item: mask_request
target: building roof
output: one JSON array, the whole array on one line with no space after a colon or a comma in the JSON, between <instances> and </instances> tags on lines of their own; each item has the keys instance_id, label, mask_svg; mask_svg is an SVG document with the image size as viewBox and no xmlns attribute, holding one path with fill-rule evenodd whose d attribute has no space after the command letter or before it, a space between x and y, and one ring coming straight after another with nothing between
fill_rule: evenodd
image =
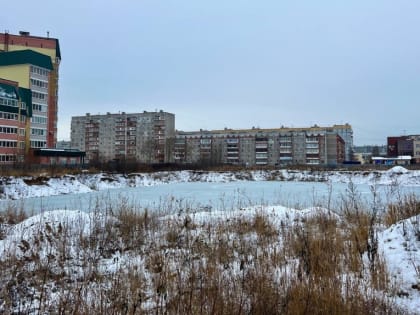
<instances>
[{"instance_id":1,"label":"building roof","mask_svg":"<svg viewBox=\"0 0 420 315\"><path fill-rule=\"evenodd\" d=\"M44 68L49 70L53 70L53 66L50 57L32 50L28 49L29 50L22 50L6 52L0 52L0 66L5 66L23 64L29 64Z\"/></svg>"},{"instance_id":2,"label":"building roof","mask_svg":"<svg viewBox=\"0 0 420 315\"><path fill-rule=\"evenodd\" d=\"M350 131L352 130L351 125L347 124L343 125L333 125L328 127L315 125L310 127L285 127L283 126L279 128L265 128L253 127L250 129L232 129L228 128L217 130L210 130L188 131L178 131L178 134L183 135L200 135L204 134L208 135L212 134L216 135L217 134L233 134L237 135L242 134L248 134L271 133L282 133L302 132L317 133L332 132L336 133L339 129L346 129Z\"/></svg>"},{"instance_id":3,"label":"building roof","mask_svg":"<svg viewBox=\"0 0 420 315\"><path fill-rule=\"evenodd\" d=\"M30 32L20 31L18 35L11 34L7 33L0 33L0 42L3 40L6 44L15 45L26 45L26 39L31 39L29 40L36 39L36 43L32 42L28 47L40 48L55 49L55 56L61 60L61 52L59 43L59 39L50 37L48 33L47 37L30 35Z\"/></svg>"},{"instance_id":4,"label":"building roof","mask_svg":"<svg viewBox=\"0 0 420 315\"><path fill-rule=\"evenodd\" d=\"M390 157L372 157L372 160L379 160L377 161L382 160L411 160L412 158L411 156L403 155L404 156Z\"/></svg>"},{"instance_id":5,"label":"building roof","mask_svg":"<svg viewBox=\"0 0 420 315\"><path fill-rule=\"evenodd\" d=\"M5 82L0 82L0 97L3 97L11 99L18 100L19 98L17 87L11 84L3 83ZM13 106L0 105L0 111L12 113L18 113L20 108Z\"/></svg>"},{"instance_id":6,"label":"building roof","mask_svg":"<svg viewBox=\"0 0 420 315\"><path fill-rule=\"evenodd\" d=\"M17 100L19 97L15 86L0 82L0 97L3 97L15 99Z\"/></svg>"}]
</instances>

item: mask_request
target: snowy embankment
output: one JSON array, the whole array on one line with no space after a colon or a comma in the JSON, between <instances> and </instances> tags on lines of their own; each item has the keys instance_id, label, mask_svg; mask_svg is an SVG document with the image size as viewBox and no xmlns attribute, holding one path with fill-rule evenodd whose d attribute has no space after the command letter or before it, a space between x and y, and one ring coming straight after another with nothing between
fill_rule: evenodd
<instances>
[{"instance_id":1,"label":"snowy embankment","mask_svg":"<svg viewBox=\"0 0 420 315\"><path fill-rule=\"evenodd\" d=\"M163 184L185 182L216 182L249 181L265 181L269 180L284 181L324 181L344 183L352 182L356 184L401 185L420 185L420 171L409 171L402 167L397 166L387 171L365 171L361 172L339 171L300 171L288 170L254 171L220 172L190 171L159 172L153 173L134 173L129 175L100 173L96 174L90 174L68 175L54 178L8 177L1 178L0 199L16 199L64 194L84 193L99 190L116 188L150 186Z\"/></svg>"},{"instance_id":2,"label":"snowy embankment","mask_svg":"<svg viewBox=\"0 0 420 315\"><path fill-rule=\"evenodd\" d=\"M399 290L396 300L398 304L403 305L408 309L415 314L420 314L420 215L403 220L378 233L378 248L380 252L385 258L389 273L394 284Z\"/></svg>"},{"instance_id":3,"label":"snowy embankment","mask_svg":"<svg viewBox=\"0 0 420 315\"><path fill-rule=\"evenodd\" d=\"M121 223L115 218L99 213L59 210L39 214L15 225L3 226L3 238L0 242L0 262L8 272L3 272L0 281L1 287L10 291L14 309L8 309L9 301L1 298L6 294L0 294L0 311L22 311L26 313L38 313L42 310L54 310L76 296L81 304L109 303L100 306L110 307L115 299L104 299L109 290L122 275L134 272L141 275L141 293L139 308L148 311L159 306L159 284L164 274L170 277L183 277L183 273L200 261L209 263L211 255L227 250L231 242L234 255L220 256L221 272L234 281L241 278L245 269L248 273L259 266L258 258L265 253L265 245L273 258L276 252L283 253L281 249L286 241L282 234L313 217L325 215L330 220L340 221L340 217L320 208L298 210L277 206L258 206L227 212L203 212L162 216L158 218L158 227L147 234L134 246L123 245L120 238L111 237L106 233L112 233L112 229ZM378 252L384 257L393 285L393 292L383 292L391 302L414 314L420 310L420 216L397 222L387 229L378 230ZM297 258L289 257L286 250L275 264L284 263L284 267L276 267L276 278L295 278L290 274L301 268ZM224 245L205 259L205 254L214 244ZM249 256L241 254L247 246L251 249ZM168 289L169 299L177 292ZM273 234L267 224L271 224L277 232ZM273 237L272 241L264 243L264 237ZM37 285L37 277L43 280L42 285ZM231 229L217 232L223 226ZM337 279L347 279L344 274ZM259 249L254 255L254 247ZM356 285L363 285L364 280ZM259 222L256 217L263 218Z\"/></svg>"}]
</instances>

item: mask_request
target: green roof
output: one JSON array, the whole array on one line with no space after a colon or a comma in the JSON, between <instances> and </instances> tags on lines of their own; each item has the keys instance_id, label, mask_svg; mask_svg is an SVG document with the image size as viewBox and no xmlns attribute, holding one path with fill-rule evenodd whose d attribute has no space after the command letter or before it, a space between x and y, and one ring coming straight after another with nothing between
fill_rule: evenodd
<instances>
[{"instance_id":1,"label":"green roof","mask_svg":"<svg viewBox=\"0 0 420 315\"><path fill-rule=\"evenodd\" d=\"M32 50L18 50L20 51L0 52L0 66L16 65L21 64L29 64L44 68L49 70L53 70L53 66L50 57Z\"/></svg>"},{"instance_id":2,"label":"green roof","mask_svg":"<svg viewBox=\"0 0 420 315\"><path fill-rule=\"evenodd\" d=\"M26 110L22 110L22 113L29 117L32 117L32 93L30 89L23 88L19 87L18 90L21 101L25 102L26 106Z\"/></svg>"},{"instance_id":3,"label":"green roof","mask_svg":"<svg viewBox=\"0 0 420 315\"><path fill-rule=\"evenodd\" d=\"M18 88L13 85L8 84L0 82L0 97L13 98L11 99L20 100L26 104L26 109L22 109L21 112L24 116L32 117L32 93L30 89L22 88L20 87ZM19 106L10 106L0 105L0 111L14 113L19 113Z\"/></svg>"},{"instance_id":4,"label":"green roof","mask_svg":"<svg viewBox=\"0 0 420 315\"><path fill-rule=\"evenodd\" d=\"M3 97L16 100L20 99L18 94L17 89L15 86L0 82L0 97ZM0 105L0 111L4 112L15 113L17 114L19 112L19 108L18 107L12 106Z\"/></svg>"},{"instance_id":5,"label":"green roof","mask_svg":"<svg viewBox=\"0 0 420 315\"><path fill-rule=\"evenodd\" d=\"M15 86L0 82L0 97L11 98L17 100L19 97Z\"/></svg>"}]
</instances>

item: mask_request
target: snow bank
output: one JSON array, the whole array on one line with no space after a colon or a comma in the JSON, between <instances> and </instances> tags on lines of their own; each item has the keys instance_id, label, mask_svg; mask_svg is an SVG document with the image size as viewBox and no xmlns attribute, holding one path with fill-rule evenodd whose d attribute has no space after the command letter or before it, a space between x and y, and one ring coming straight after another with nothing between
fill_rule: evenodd
<instances>
[{"instance_id":1,"label":"snow bank","mask_svg":"<svg viewBox=\"0 0 420 315\"><path fill-rule=\"evenodd\" d=\"M81 268L83 258L79 256L78 250L82 244L81 240L88 237L94 233L96 228L110 222L116 222L114 218L95 213L87 213L79 211L61 210L56 210L39 214L29 218L20 223L13 226L8 230L4 239L0 241L0 262L8 255L12 255L30 265L35 256L42 261L47 261L50 269L55 267L50 262L60 255L66 255L68 261L65 268L68 274L76 276L84 272ZM379 251L384 255L388 269L398 291L395 300L397 304L414 313L418 313L420 306L420 215L400 222L378 233ZM305 218L321 214L327 214L339 219L337 215L319 207L313 207L302 210L297 210L281 206L255 206L229 211L203 211L191 214L191 219L194 224L217 222L233 220L250 219L258 213L268 217L269 221L277 226L282 226L285 222L289 224L300 224ZM98 261L100 271L104 273L116 272L122 266L138 266L144 271L145 257L126 255L118 250L112 257L102 259ZM185 216L170 215L159 218L165 222L173 222L177 220L185 220Z\"/></svg>"},{"instance_id":2,"label":"snow bank","mask_svg":"<svg viewBox=\"0 0 420 315\"><path fill-rule=\"evenodd\" d=\"M388 174L402 174L409 173L409 171L405 168L401 166L395 166L392 168L385 172Z\"/></svg>"},{"instance_id":3,"label":"snow bank","mask_svg":"<svg viewBox=\"0 0 420 315\"><path fill-rule=\"evenodd\" d=\"M32 257L32 255L37 254L41 260L46 259L47 255L56 255L61 242L65 239L69 242L67 245L71 252L76 256L76 248L72 249L79 238L88 237L93 230L94 224L96 225L100 222L104 223L103 215L99 214L88 213L80 211L62 210L54 210L35 215L9 228L5 239L0 241L0 258L13 253L17 258L28 257Z\"/></svg>"},{"instance_id":4,"label":"snow bank","mask_svg":"<svg viewBox=\"0 0 420 315\"><path fill-rule=\"evenodd\" d=\"M418 314L420 307L420 215L401 221L378 234L379 250L384 255L389 272L392 278L399 290L396 299L398 304L404 306L412 312Z\"/></svg>"}]
</instances>

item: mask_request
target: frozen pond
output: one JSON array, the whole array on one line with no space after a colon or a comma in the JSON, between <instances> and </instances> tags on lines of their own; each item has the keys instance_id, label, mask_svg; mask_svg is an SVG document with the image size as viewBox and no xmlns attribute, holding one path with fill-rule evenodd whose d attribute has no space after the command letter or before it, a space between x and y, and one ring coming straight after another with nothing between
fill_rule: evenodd
<instances>
[{"instance_id":1,"label":"frozen pond","mask_svg":"<svg viewBox=\"0 0 420 315\"><path fill-rule=\"evenodd\" d=\"M193 210L208 209L230 210L248 206L261 204L270 205L282 205L299 208L309 207L315 205L327 206L329 202L332 207L336 207L346 194L349 186L343 183L307 182L265 181L236 181L224 183L192 182L166 184L144 187L110 189L84 193L32 198L12 201L4 201L0 203L2 209L11 205L23 208L27 213L37 213L41 211L60 209L78 209L86 211L90 211L96 208L101 210L113 208L122 201L140 208L147 208L151 210L161 210L167 212L174 212L187 209ZM355 185L357 196L367 204L371 203L373 194L371 186L364 184ZM389 186L376 186L380 199L383 203L396 198L398 194ZM420 196L420 186L404 186L399 188L399 193L403 194L410 193Z\"/></svg>"}]
</instances>

